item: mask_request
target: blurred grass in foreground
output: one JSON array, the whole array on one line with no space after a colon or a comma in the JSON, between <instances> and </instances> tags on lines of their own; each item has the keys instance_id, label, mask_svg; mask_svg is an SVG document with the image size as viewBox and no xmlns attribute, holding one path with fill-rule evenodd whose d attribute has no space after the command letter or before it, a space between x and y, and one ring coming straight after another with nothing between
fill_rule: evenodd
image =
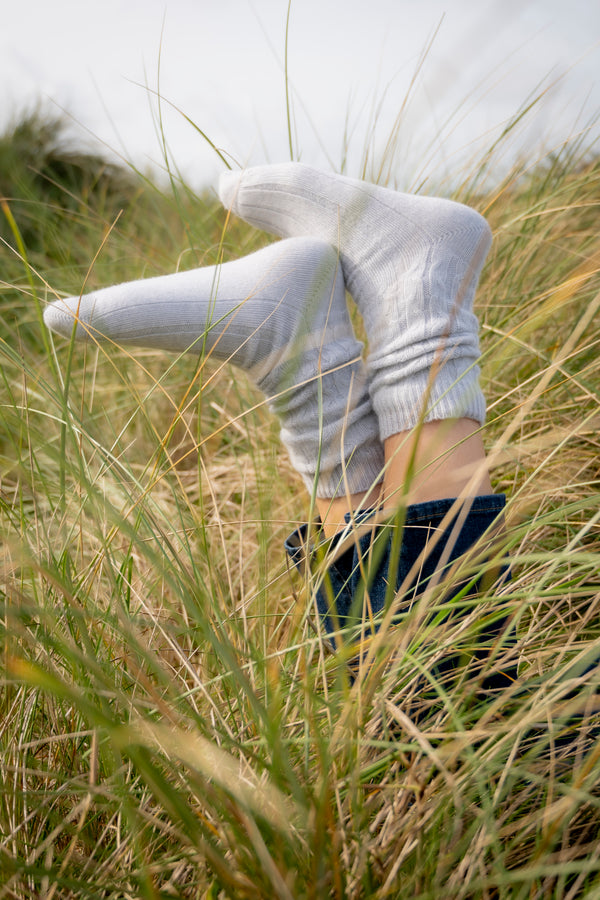
<instances>
[{"instance_id":1,"label":"blurred grass in foreground","mask_svg":"<svg viewBox=\"0 0 600 900\"><path fill-rule=\"evenodd\" d=\"M506 542L515 564L513 583L477 600L477 616L507 611L517 616L520 660L520 685L482 706L464 684L439 686L435 712L418 725L420 671L429 673L441 647L468 647L475 610L456 622L411 619L390 634L369 677L355 686L312 628L311 590L286 568L281 540L307 513L302 487L278 444L277 429L261 399L238 371L145 351L56 345L40 323L44 305L60 294L218 261L246 254L268 239L226 216L210 197L196 197L183 185L166 194L146 179L62 146L60 123L32 117L0 140L0 356L0 490L3 684L0 730L0 898L61 897L138 898L582 897L600 892L599 807L600 743L586 732L587 714L595 709L598 671L584 672L598 645L599 574L600 161L573 147L477 195L466 178L457 199L467 199L487 215L496 236L478 294L489 419L485 429L496 490L509 494Z\"/></svg>"}]
</instances>

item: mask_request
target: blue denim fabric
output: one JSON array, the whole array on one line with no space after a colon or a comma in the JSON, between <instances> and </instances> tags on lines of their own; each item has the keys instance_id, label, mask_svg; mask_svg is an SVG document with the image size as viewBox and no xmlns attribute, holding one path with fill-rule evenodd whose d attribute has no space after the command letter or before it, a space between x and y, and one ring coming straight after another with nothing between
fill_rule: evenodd
<instances>
[{"instance_id":1,"label":"blue denim fabric","mask_svg":"<svg viewBox=\"0 0 600 900\"><path fill-rule=\"evenodd\" d=\"M290 535L285 543L286 552L301 571L307 563L313 571L318 572L319 561L333 555L334 560L327 568L325 577L316 579L317 589L316 596L318 611L330 636L344 628L348 637L365 629L365 617L373 621L372 629L377 630L376 618L394 601L398 621L403 612L433 579L444 582L443 603L464 592L469 596L485 587L476 578L465 581L468 575L447 577L456 562L475 547L478 558L485 557L486 541L492 542L503 519L506 496L500 494L474 497L458 505L448 521L444 521L457 501L444 499L411 505L384 523L373 509L354 515L355 526L327 541L308 547L309 528L306 524ZM490 641L502 631L506 622L497 620L480 635L489 652ZM507 570L505 566L485 578L506 577ZM516 677L516 672L510 672L510 679Z\"/></svg>"}]
</instances>

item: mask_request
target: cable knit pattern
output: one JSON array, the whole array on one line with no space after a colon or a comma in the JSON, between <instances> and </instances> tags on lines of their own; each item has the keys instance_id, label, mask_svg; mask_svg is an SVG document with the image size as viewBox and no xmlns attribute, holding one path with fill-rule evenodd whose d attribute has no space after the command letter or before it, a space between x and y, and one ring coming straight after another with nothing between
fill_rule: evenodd
<instances>
[{"instance_id":1,"label":"cable knit pattern","mask_svg":"<svg viewBox=\"0 0 600 900\"><path fill-rule=\"evenodd\" d=\"M484 218L470 208L448 200L400 193L334 174L323 173L293 162L281 165L252 168L238 173L227 172L221 177L219 192L223 205L254 226L283 237L312 235L338 247L346 284L364 320L369 345L368 370L373 403L379 419L381 438L412 428L422 415L427 420L466 416L483 423L486 405L479 386L478 322L473 312L473 301L481 270L491 243L491 232Z\"/></svg>"}]
</instances>

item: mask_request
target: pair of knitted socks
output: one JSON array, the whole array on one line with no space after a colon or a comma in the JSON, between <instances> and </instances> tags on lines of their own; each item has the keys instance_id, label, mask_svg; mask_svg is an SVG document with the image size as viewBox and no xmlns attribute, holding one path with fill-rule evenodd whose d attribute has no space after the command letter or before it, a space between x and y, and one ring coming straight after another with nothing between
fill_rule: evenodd
<instances>
[{"instance_id":1,"label":"pair of knitted socks","mask_svg":"<svg viewBox=\"0 0 600 900\"><path fill-rule=\"evenodd\" d=\"M403 194L292 163L222 175L219 193L224 206L248 222L285 239L238 261L119 285L55 302L45 312L45 324L62 335L118 342L178 352L203 353L243 368L268 398L282 425L281 436L293 463L310 489L316 481L317 495L324 498L369 490L381 477L384 440L394 433L411 430L418 422L464 416L483 423L486 406L478 382L478 324L472 310L474 294L491 239L488 223L472 209L447 200ZM366 365L351 325L345 294L347 287L364 321L368 345Z\"/></svg>"}]
</instances>

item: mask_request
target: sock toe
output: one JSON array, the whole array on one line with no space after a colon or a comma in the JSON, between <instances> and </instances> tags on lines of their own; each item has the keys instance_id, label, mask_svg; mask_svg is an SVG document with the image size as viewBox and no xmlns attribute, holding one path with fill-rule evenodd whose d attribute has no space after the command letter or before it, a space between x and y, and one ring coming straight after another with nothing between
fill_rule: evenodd
<instances>
[{"instance_id":1,"label":"sock toe","mask_svg":"<svg viewBox=\"0 0 600 900\"><path fill-rule=\"evenodd\" d=\"M229 210L232 208L238 192L241 179L241 173L230 171L226 171L220 176L218 188L218 195L224 207Z\"/></svg>"},{"instance_id":2,"label":"sock toe","mask_svg":"<svg viewBox=\"0 0 600 900\"><path fill-rule=\"evenodd\" d=\"M71 337L76 316L76 305L72 306L68 299L54 302L46 308L43 314L44 323L50 330L64 337ZM74 298L77 304L79 298Z\"/></svg>"}]
</instances>

